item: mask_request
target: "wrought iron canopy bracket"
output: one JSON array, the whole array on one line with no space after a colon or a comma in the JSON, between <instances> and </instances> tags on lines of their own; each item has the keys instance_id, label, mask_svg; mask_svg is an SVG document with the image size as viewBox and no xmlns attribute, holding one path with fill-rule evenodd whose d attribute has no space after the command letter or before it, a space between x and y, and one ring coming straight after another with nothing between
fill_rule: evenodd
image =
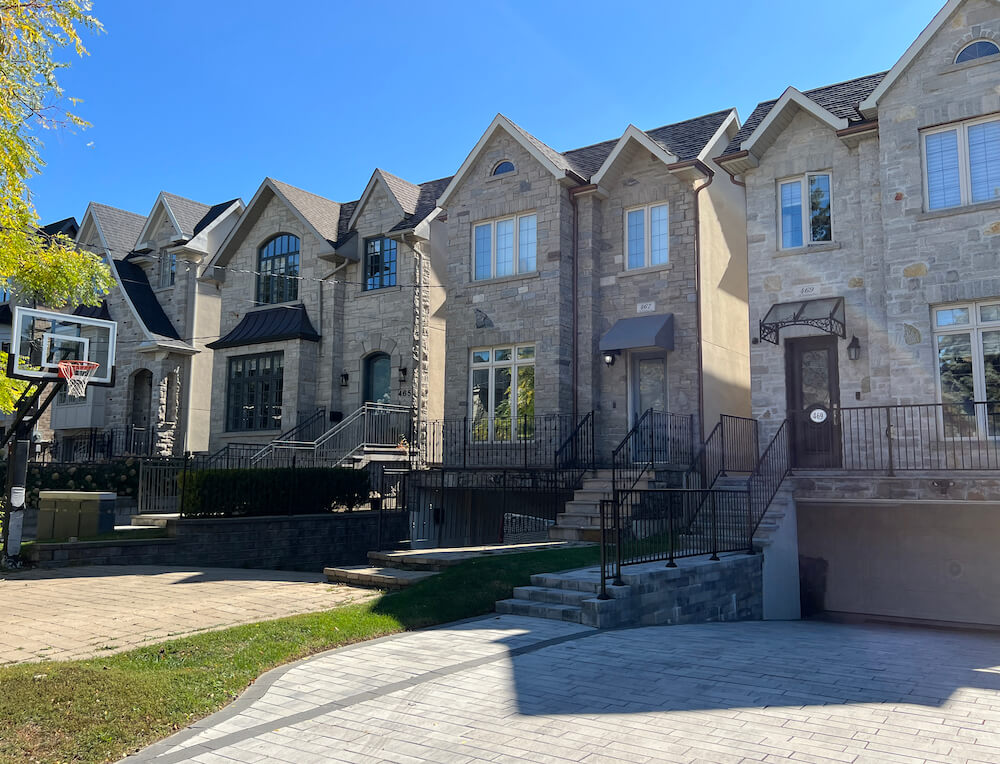
<instances>
[{"instance_id":1,"label":"wrought iron canopy bracket","mask_svg":"<svg viewBox=\"0 0 1000 764\"><path fill-rule=\"evenodd\" d=\"M759 335L761 340L778 345L780 330L790 326L809 326L846 340L846 328L844 310L844 299L840 297L807 300L773 305L759 324Z\"/></svg>"}]
</instances>

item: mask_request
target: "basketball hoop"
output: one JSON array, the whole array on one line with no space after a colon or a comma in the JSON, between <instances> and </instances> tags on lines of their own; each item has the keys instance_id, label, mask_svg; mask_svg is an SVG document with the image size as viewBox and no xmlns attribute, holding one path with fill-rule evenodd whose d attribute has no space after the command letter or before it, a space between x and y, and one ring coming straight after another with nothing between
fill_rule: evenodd
<instances>
[{"instance_id":1,"label":"basketball hoop","mask_svg":"<svg viewBox=\"0 0 1000 764\"><path fill-rule=\"evenodd\" d=\"M101 364L90 361L69 360L58 362L58 376L64 379L67 387L67 393L70 397L79 398L85 397L88 383Z\"/></svg>"}]
</instances>

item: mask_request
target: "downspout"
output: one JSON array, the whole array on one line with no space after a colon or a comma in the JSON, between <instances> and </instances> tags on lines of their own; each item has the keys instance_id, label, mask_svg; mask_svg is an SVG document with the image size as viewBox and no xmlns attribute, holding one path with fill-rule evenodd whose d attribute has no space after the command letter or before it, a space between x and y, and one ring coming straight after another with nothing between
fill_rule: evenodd
<instances>
[{"instance_id":1,"label":"downspout","mask_svg":"<svg viewBox=\"0 0 1000 764\"><path fill-rule=\"evenodd\" d=\"M578 362L578 325L579 321L578 310L578 228L578 210L575 189L569 189L569 196L573 215L571 250L572 266L572 279L571 298L572 302L571 321L572 332L571 347L572 422L574 429L578 420L579 375Z\"/></svg>"},{"instance_id":2,"label":"downspout","mask_svg":"<svg viewBox=\"0 0 1000 764\"><path fill-rule=\"evenodd\" d=\"M695 198L694 213L695 217L694 224L695 287L696 293L696 322L697 344L698 386L698 402L699 424L701 432L700 438L704 440L705 434L704 405L704 386L702 320L701 260L700 213L700 193L711 185L714 180L714 172L708 167L702 164L702 169L707 175L707 181L695 189L694 194Z\"/></svg>"}]
</instances>

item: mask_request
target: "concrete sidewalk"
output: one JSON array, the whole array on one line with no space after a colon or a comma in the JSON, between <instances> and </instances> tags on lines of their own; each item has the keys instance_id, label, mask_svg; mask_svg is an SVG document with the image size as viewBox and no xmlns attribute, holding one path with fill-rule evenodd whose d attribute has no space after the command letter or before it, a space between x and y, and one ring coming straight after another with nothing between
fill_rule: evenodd
<instances>
[{"instance_id":1,"label":"concrete sidewalk","mask_svg":"<svg viewBox=\"0 0 1000 764\"><path fill-rule=\"evenodd\" d=\"M4 573L0 581L0 612L6 613L0 636L0 665L31 661L75 659L107 654L194 633L307 612L323 610L377 596L379 592L326 583L320 574L237 569L199 569L145 566L94 566Z\"/></svg>"},{"instance_id":2,"label":"concrete sidewalk","mask_svg":"<svg viewBox=\"0 0 1000 764\"><path fill-rule=\"evenodd\" d=\"M266 674L230 707L125 762L288 762L293 763L472 762L569 764L743 762L960 763L1000 761L1000 639L996 634L895 627L796 622L740 622L599 632L579 625L515 616L492 617L378 640L328 652Z\"/></svg>"}]
</instances>

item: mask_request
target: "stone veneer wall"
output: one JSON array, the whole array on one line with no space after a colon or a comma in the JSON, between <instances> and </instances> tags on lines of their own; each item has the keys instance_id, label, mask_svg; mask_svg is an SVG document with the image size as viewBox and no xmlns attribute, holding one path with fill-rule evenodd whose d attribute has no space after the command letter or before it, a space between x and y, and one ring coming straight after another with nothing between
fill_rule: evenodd
<instances>
[{"instance_id":1,"label":"stone veneer wall","mask_svg":"<svg viewBox=\"0 0 1000 764\"><path fill-rule=\"evenodd\" d=\"M378 513L367 512L238 518L170 520L167 525L168 539L104 542L85 542L58 544L33 544L27 551L29 561L42 567L59 567L81 565L173 565L309 571L320 572L324 566L364 563L368 552L379 548ZM383 514L383 548L390 548L391 541L407 537L408 512L388 512Z\"/></svg>"}]
</instances>

